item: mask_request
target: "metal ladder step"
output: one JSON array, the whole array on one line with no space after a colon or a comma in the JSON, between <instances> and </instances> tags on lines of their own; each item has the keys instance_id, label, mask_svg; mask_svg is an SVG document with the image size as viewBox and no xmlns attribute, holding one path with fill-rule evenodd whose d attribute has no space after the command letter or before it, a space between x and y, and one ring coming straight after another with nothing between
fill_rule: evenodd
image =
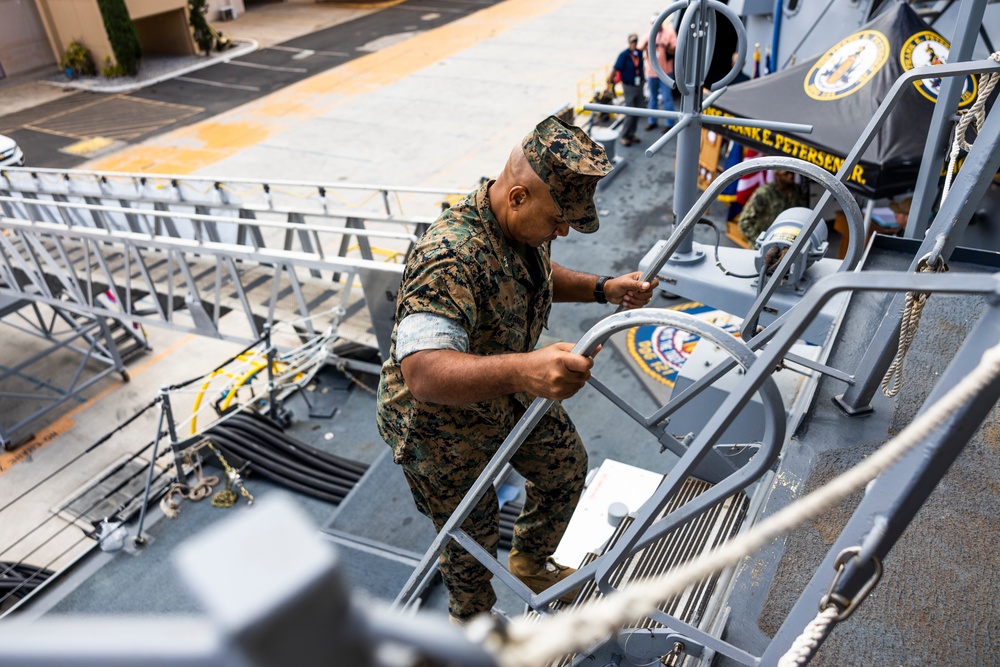
<instances>
[{"instance_id":1,"label":"metal ladder step","mask_svg":"<svg viewBox=\"0 0 1000 667\"><path fill-rule=\"evenodd\" d=\"M622 562L611 573L609 583L618 589L640 580L660 575L717 547L737 534L744 522L750 499L741 492L729 497L702 515L676 528ZM698 627L703 621L719 577L715 574L692 585L679 594L663 601L659 606L659 610L689 625ZM712 484L689 477L657 518L662 518L691 500L712 488ZM569 605L556 604L562 609L576 607L604 596L594 580L585 583L574 602ZM632 523L632 517L626 517L619 525L601 553L590 553L582 564L587 565L612 549ZM663 624L643 616L626 625L625 628L651 629L663 628ZM578 656L570 655L551 663L551 667L569 667ZM663 664L669 667L679 667L687 656L683 653L669 658Z\"/></svg>"}]
</instances>

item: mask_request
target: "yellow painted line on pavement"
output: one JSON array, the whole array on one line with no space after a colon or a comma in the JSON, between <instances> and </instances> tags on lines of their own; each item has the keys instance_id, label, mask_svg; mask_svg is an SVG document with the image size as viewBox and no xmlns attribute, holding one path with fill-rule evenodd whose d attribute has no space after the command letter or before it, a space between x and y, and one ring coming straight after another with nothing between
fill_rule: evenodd
<instances>
[{"instance_id":1,"label":"yellow painted line on pavement","mask_svg":"<svg viewBox=\"0 0 1000 667\"><path fill-rule=\"evenodd\" d=\"M507 0L458 20L304 80L275 93L228 111L213 118L152 139L142 144L90 162L80 168L107 171L178 174L191 174L230 157L242 149L261 143L299 125L304 120L316 117L331 108L382 88L565 4L565 0Z\"/></svg>"},{"instance_id":2,"label":"yellow painted line on pavement","mask_svg":"<svg viewBox=\"0 0 1000 667\"><path fill-rule=\"evenodd\" d=\"M76 143L61 149L64 152L72 154L85 156L106 148L113 144L115 140L104 137L94 137Z\"/></svg>"},{"instance_id":3,"label":"yellow painted line on pavement","mask_svg":"<svg viewBox=\"0 0 1000 667\"><path fill-rule=\"evenodd\" d=\"M0 452L0 475L6 473L15 465L29 459L34 454L74 427L76 423L74 417L83 411L89 409L112 393L121 389L124 385L119 382L108 386L86 401L76 406L40 431L36 432L34 439L10 452ZM188 334L156 354L127 369L132 379L162 361L199 336Z\"/></svg>"}]
</instances>

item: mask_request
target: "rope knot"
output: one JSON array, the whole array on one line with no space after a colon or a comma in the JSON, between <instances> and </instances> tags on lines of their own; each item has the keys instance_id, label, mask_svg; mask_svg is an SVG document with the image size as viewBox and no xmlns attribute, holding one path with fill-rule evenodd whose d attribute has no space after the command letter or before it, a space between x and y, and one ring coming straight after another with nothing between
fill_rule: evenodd
<instances>
[{"instance_id":1,"label":"rope knot","mask_svg":"<svg viewBox=\"0 0 1000 667\"><path fill-rule=\"evenodd\" d=\"M923 309L930 294L926 292L906 292L904 307L900 327L899 340L896 354L887 371L880 385L884 395L891 398L897 395L902 388L903 376L903 363L915 336L922 314ZM948 266L941 255L928 253L918 261L917 271L921 273L935 272L940 273L948 271Z\"/></svg>"},{"instance_id":2,"label":"rope knot","mask_svg":"<svg viewBox=\"0 0 1000 667\"><path fill-rule=\"evenodd\" d=\"M981 131L986 116L985 105L1000 77L1000 73L993 71L981 76L979 91L976 100L968 110L958 110L959 119L955 129L955 134L949 158L949 162L944 186L941 198L942 204L950 191L957 161L960 151L971 151L971 144L965 139L969 125L974 123L978 135ZM988 57L995 62L1000 62L1000 52L995 52Z\"/></svg>"}]
</instances>

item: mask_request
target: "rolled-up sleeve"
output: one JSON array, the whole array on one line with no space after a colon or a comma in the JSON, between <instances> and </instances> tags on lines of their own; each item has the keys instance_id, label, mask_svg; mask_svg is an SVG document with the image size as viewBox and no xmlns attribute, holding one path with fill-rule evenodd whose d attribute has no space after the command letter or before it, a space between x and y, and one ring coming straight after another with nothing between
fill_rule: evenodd
<instances>
[{"instance_id":1,"label":"rolled-up sleeve","mask_svg":"<svg viewBox=\"0 0 1000 667\"><path fill-rule=\"evenodd\" d=\"M465 330L455 322L445 317L428 313L412 313L399 322L396 333L396 360L400 361L414 352L431 349L444 349L469 352L469 338Z\"/></svg>"}]
</instances>

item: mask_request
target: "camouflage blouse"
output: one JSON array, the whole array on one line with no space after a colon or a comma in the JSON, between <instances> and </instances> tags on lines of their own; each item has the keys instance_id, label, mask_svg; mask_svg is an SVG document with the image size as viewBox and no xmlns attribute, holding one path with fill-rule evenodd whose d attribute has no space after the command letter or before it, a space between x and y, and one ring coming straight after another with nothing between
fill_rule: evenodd
<instances>
[{"instance_id":1,"label":"camouflage blouse","mask_svg":"<svg viewBox=\"0 0 1000 667\"><path fill-rule=\"evenodd\" d=\"M442 214L415 245L405 268L397 301L396 323L412 313L427 313L444 317L463 327L469 338L469 352L478 356L532 351L547 321L552 301L551 268L548 243L538 249L526 248L525 258L536 265L530 269L507 241L489 206L488 183L484 184ZM448 406L417 401L404 384L400 364L396 357L396 334L393 330L390 358L383 363L378 394L377 420L380 434L393 449L397 464L425 456L424 448L451 438L459 438L475 446L497 446L508 433L534 397L522 393L463 406Z\"/></svg>"}]
</instances>

